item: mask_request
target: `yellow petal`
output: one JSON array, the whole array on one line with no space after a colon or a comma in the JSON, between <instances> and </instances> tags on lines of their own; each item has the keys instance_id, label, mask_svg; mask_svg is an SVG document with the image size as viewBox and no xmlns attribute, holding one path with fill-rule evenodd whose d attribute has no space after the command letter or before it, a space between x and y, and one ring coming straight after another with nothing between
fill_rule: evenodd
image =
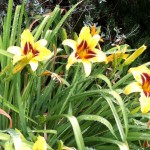
<instances>
[{"instance_id":1,"label":"yellow petal","mask_svg":"<svg viewBox=\"0 0 150 150\"><path fill-rule=\"evenodd\" d=\"M32 150L46 150L47 148L46 142L44 138L45 137L38 136L37 140L34 144Z\"/></svg>"},{"instance_id":2,"label":"yellow petal","mask_svg":"<svg viewBox=\"0 0 150 150\"><path fill-rule=\"evenodd\" d=\"M37 60L39 61L43 61L49 59L52 55L51 56L51 51L44 47L38 47L35 49L39 51L38 55L33 58Z\"/></svg>"},{"instance_id":3,"label":"yellow petal","mask_svg":"<svg viewBox=\"0 0 150 150\"><path fill-rule=\"evenodd\" d=\"M34 46L34 39L32 35L29 30L30 29L26 29L26 31L25 29L21 35L21 47L23 50L25 45L27 41L28 42L34 47L33 44Z\"/></svg>"},{"instance_id":4,"label":"yellow petal","mask_svg":"<svg viewBox=\"0 0 150 150\"><path fill-rule=\"evenodd\" d=\"M35 50L36 49L40 46L41 47L42 45L42 47L46 46L47 42L45 39L40 39L42 40L37 41L34 46Z\"/></svg>"},{"instance_id":5,"label":"yellow petal","mask_svg":"<svg viewBox=\"0 0 150 150\"><path fill-rule=\"evenodd\" d=\"M98 49L93 49L92 51L96 53L96 56L92 58L88 59L92 62L107 62L107 58L104 52Z\"/></svg>"},{"instance_id":6,"label":"yellow petal","mask_svg":"<svg viewBox=\"0 0 150 150\"><path fill-rule=\"evenodd\" d=\"M148 113L146 112L150 111L150 97L145 97L144 93L141 93L141 96L139 100L140 101L141 109L142 114L143 113Z\"/></svg>"},{"instance_id":7,"label":"yellow petal","mask_svg":"<svg viewBox=\"0 0 150 150\"><path fill-rule=\"evenodd\" d=\"M38 65L38 61L34 59L31 59L29 63L30 65L32 70L35 71L37 69Z\"/></svg>"},{"instance_id":8,"label":"yellow petal","mask_svg":"<svg viewBox=\"0 0 150 150\"><path fill-rule=\"evenodd\" d=\"M90 28L86 26L82 28L80 34L79 33L78 44L79 44L84 40L89 44L91 39Z\"/></svg>"},{"instance_id":9,"label":"yellow petal","mask_svg":"<svg viewBox=\"0 0 150 150\"><path fill-rule=\"evenodd\" d=\"M129 72L131 72L133 75L136 81L138 81L141 85L142 83L141 74L146 73L149 75L150 75L150 70L145 66L138 66L140 67L135 67L130 69Z\"/></svg>"},{"instance_id":10,"label":"yellow petal","mask_svg":"<svg viewBox=\"0 0 150 150\"><path fill-rule=\"evenodd\" d=\"M7 51L15 55L21 56L22 55L22 51L20 47L16 46L12 46L8 48Z\"/></svg>"},{"instance_id":11,"label":"yellow petal","mask_svg":"<svg viewBox=\"0 0 150 150\"><path fill-rule=\"evenodd\" d=\"M77 59L75 57L75 53L71 53L71 54L68 59L68 62L66 66L66 70L69 70L70 66L74 64L76 61L77 63Z\"/></svg>"},{"instance_id":12,"label":"yellow petal","mask_svg":"<svg viewBox=\"0 0 150 150\"><path fill-rule=\"evenodd\" d=\"M27 143L22 143L21 145L21 149L19 150L32 150L29 145L25 144Z\"/></svg>"},{"instance_id":13,"label":"yellow petal","mask_svg":"<svg viewBox=\"0 0 150 150\"><path fill-rule=\"evenodd\" d=\"M91 49L95 48L98 43L100 39L100 36L98 35L94 35L91 39L89 45L90 50Z\"/></svg>"},{"instance_id":14,"label":"yellow petal","mask_svg":"<svg viewBox=\"0 0 150 150\"><path fill-rule=\"evenodd\" d=\"M13 65L24 58L24 56L19 56L15 55L13 58Z\"/></svg>"},{"instance_id":15,"label":"yellow petal","mask_svg":"<svg viewBox=\"0 0 150 150\"><path fill-rule=\"evenodd\" d=\"M137 82L134 82L130 84L125 87L125 94L127 94L127 95L134 92L141 92L142 90L142 89L141 85Z\"/></svg>"},{"instance_id":16,"label":"yellow petal","mask_svg":"<svg viewBox=\"0 0 150 150\"><path fill-rule=\"evenodd\" d=\"M86 76L87 77L90 75L91 71L91 65L90 61L86 60L83 60L82 63L83 63Z\"/></svg>"},{"instance_id":17,"label":"yellow petal","mask_svg":"<svg viewBox=\"0 0 150 150\"><path fill-rule=\"evenodd\" d=\"M71 39L67 39L63 41L62 44L65 45L69 46L70 47L75 51L77 50L77 42Z\"/></svg>"}]
</instances>

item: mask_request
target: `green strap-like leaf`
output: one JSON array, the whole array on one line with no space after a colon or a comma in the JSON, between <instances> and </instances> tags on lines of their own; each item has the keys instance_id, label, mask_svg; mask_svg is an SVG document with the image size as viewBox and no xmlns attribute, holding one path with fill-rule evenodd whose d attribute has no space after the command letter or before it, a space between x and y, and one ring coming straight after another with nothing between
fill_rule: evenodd
<instances>
[{"instance_id":1,"label":"green strap-like leaf","mask_svg":"<svg viewBox=\"0 0 150 150\"><path fill-rule=\"evenodd\" d=\"M46 117L46 121L51 120L52 120L64 117L68 119L70 122L72 126L75 138L78 148L78 150L85 150L85 147L81 131L79 124L76 118L76 117L69 115L58 115L54 116L48 116Z\"/></svg>"},{"instance_id":2,"label":"green strap-like leaf","mask_svg":"<svg viewBox=\"0 0 150 150\"><path fill-rule=\"evenodd\" d=\"M94 136L85 138L85 142L87 142L91 143L97 141L98 143L102 142L106 143L110 143L115 144L119 146L120 150L129 150L128 144L126 143L121 142L117 140L114 140L110 138L100 137L92 137Z\"/></svg>"},{"instance_id":3,"label":"green strap-like leaf","mask_svg":"<svg viewBox=\"0 0 150 150\"><path fill-rule=\"evenodd\" d=\"M6 56L10 58L13 58L13 54L10 53L5 50L0 49L0 54Z\"/></svg>"},{"instance_id":4,"label":"green strap-like leaf","mask_svg":"<svg viewBox=\"0 0 150 150\"><path fill-rule=\"evenodd\" d=\"M53 31L49 40L51 41L53 38L58 32L58 31L64 22L68 17L74 10L82 1L78 3L73 6L63 17L57 25Z\"/></svg>"},{"instance_id":5,"label":"green strap-like leaf","mask_svg":"<svg viewBox=\"0 0 150 150\"><path fill-rule=\"evenodd\" d=\"M119 104L120 107L122 112L125 126L126 135L127 137L128 131L128 118L125 106L122 99L118 93L114 91L110 91L109 93L116 99Z\"/></svg>"},{"instance_id":6,"label":"green strap-like leaf","mask_svg":"<svg viewBox=\"0 0 150 150\"><path fill-rule=\"evenodd\" d=\"M20 15L19 17L20 13L21 6L17 6L15 12L13 20L13 23L11 31L10 43L8 44L11 46L15 44L16 36L17 32L17 28L19 19Z\"/></svg>"},{"instance_id":7,"label":"green strap-like leaf","mask_svg":"<svg viewBox=\"0 0 150 150\"><path fill-rule=\"evenodd\" d=\"M110 81L106 76L102 74L97 74L99 75L95 75L94 78L98 78L106 82L109 88L112 89L112 86Z\"/></svg>"},{"instance_id":8,"label":"green strap-like leaf","mask_svg":"<svg viewBox=\"0 0 150 150\"><path fill-rule=\"evenodd\" d=\"M105 94L101 94L106 100L110 107L114 117L119 131L122 141L126 142L124 141L126 141L126 137L123 129L123 124L122 126L121 121L118 114L116 109L113 103L111 98Z\"/></svg>"},{"instance_id":9,"label":"green strap-like leaf","mask_svg":"<svg viewBox=\"0 0 150 150\"><path fill-rule=\"evenodd\" d=\"M97 121L103 124L108 127L108 128L113 135L117 138L117 136L116 136L112 126L109 121L102 117L97 115L82 115L78 117L79 122L80 121L85 120L93 121Z\"/></svg>"}]
</instances>

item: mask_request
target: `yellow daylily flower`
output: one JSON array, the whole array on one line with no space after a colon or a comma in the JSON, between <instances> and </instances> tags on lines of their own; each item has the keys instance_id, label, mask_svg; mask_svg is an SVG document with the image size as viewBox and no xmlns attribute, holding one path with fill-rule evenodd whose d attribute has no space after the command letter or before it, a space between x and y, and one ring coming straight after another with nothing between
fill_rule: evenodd
<instances>
[{"instance_id":1,"label":"yellow daylily flower","mask_svg":"<svg viewBox=\"0 0 150 150\"><path fill-rule=\"evenodd\" d=\"M37 69L38 65L38 61L43 61L50 58L51 56L51 51L46 48L45 46L47 43L48 42L44 39L42 39L36 42L34 42L34 38L30 32L29 29L25 29L21 35L21 47L15 46L10 46L7 51L13 54L14 54L13 60L13 64L16 64L18 62L20 63L14 68L14 72L16 72L20 70L24 68L25 65L30 64L32 70L35 71ZM17 71L15 71L16 69Z\"/></svg>"},{"instance_id":2,"label":"yellow daylily flower","mask_svg":"<svg viewBox=\"0 0 150 150\"><path fill-rule=\"evenodd\" d=\"M148 113L146 112L150 111L150 71L147 67L143 66L139 66L139 67L132 68L129 70L133 75L135 79L138 82L134 82L125 87L125 93L128 94L135 92L140 92L140 97L139 102L140 100L141 109L142 113Z\"/></svg>"},{"instance_id":3,"label":"yellow daylily flower","mask_svg":"<svg viewBox=\"0 0 150 150\"><path fill-rule=\"evenodd\" d=\"M47 150L47 145L45 140L44 137L39 136L38 135L37 140L34 144L32 150Z\"/></svg>"},{"instance_id":4,"label":"yellow daylily flower","mask_svg":"<svg viewBox=\"0 0 150 150\"><path fill-rule=\"evenodd\" d=\"M83 63L86 76L89 76L91 72L91 63L96 62L106 62L107 60L106 56L104 52L96 48L95 48L99 41L100 37L98 34L92 36L90 32L90 28L86 26L84 27L83 27L81 31L77 40L78 41L71 40L73 39L68 39L64 40L62 44L70 47L74 50L73 51L70 56L69 55L68 62L66 67L67 71L70 67L72 65L77 62L81 63L81 62Z\"/></svg>"}]
</instances>

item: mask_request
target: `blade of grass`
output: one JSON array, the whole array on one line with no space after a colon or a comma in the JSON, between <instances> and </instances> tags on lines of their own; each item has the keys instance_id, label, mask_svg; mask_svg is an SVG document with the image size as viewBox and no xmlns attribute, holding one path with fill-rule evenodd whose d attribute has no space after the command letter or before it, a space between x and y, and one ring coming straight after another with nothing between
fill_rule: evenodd
<instances>
[{"instance_id":1,"label":"blade of grass","mask_svg":"<svg viewBox=\"0 0 150 150\"><path fill-rule=\"evenodd\" d=\"M58 7L57 5L51 14L50 13L50 18L48 22L45 27L43 34L45 35L45 34L50 27L53 22L57 16L60 11L59 5Z\"/></svg>"},{"instance_id":2,"label":"blade of grass","mask_svg":"<svg viewBox=\"0 0 150 150\"><path fill-rule=\"evenodd\" d=\"M20 15L20 12L21 6L17 6L15 12L13 20L13 26L12 24L11 34L9 46L11 46L15 44L17 29L18 23Z\"/></svg>"},{"instance_id":3,"label":"blade of grass","mask_svg":"<svg viewBox=\"0 0 150 150\"><path fill-rule=\"evenodd\" d=\"M143 140L150 141L150 138L149 133L141 132L137 131L139 132L129 132L127 139L130 141L134 141Z\"/></svg>"},{"instance_id":4,"label":"blade of grass","mask_svg":"<svg viewBox=\"0 0 150 150\"><path fill-rule=\"evenodd\" d=\"M98 137L87 137L86 139L85 137L85 142L92 142L90 143L97 141L99 144L101 140L102 142L107 143L105 142L110 143L115 144L119 146L120 150L129 150L128 145L127 143L123 143L117 140L114 140L110 138Z\"/></svg>"},{"instance_id":5,"label":"blade of grass","mask_svg":"<svg viewBox=\"0 0 150 150\"><path fill-rule=\"evenodd\" d=\"M105 125L110 131L114 136L116 138L118 137L116 136L112 126L109 121L102 117L97 115L82 115L77 118L79 122L80 121L84 120L93 121L97 121Z\"/></svg>"},{"instance_id":6,"label":"blade of grass","mask_svg":"<svg viewBox=\"0 0 150 150\"><path fill-rule=\"evenodd\" d=\"M43 20L40 24L40 25L37 30L34 36L34 40L37 41L41 34L43 30L43 29L47 23L51 16L46 16L46 18L45 16Z\"/></svg>"},{"instance_id":7,"label":"blade of grass","mask_svg":"<svg viewBox=\"0 0 150 150\"><path fill-rule=\"evenodd\" d=\"M75 138L78 148L78 150L85 150L85 147L81 131L79 124L76 118L76 117L68 115L58 115L54 116L47 116L46 121L47 123L48 120L52 120L64 117L68 119L70 122L72 126Z\"/></svg>"},{"instance_id":8,"label":"blade of grass","mask_svg":"<svg viewBox=\"0 0 150 150\"><path fill-rule=\"evenodd\" d=\"M20 39L22 26L23 17L24 11L24 1L26 0L22 0L21 9L18 23L17 34L17 38L16 45L19 45L20 43Z\"/></svg>"},{"instance_id":9,"label":"blade of grass","mask_svg":"<svg viewBox=\"0 0 150 150\"><path fill-rule=\"evenodd\" d=\"M58 31L64 22L73 11L73 10L83 1L79 2L72 7L63 17L53 31L49 40L52 41L53 37L58 33Z\"/></svg>"},{"instance_id":10,"label":"blade of grass","mask_svg":"<svg viewBox=\"0 0 150 150\"><path fill-rule=\"evenodd\" d=\"M6 100L1 97L0 98L0 103L4 102L3 103L3 105L8 108L19 114L19 109L12 104L10 103ZM33 123L37 124L37 122L30 118L31 117L26 116L25 117Z\"/></svg>"},{"instance_id":11,"label":"blade of grass","mask_svg":"<svg viewBox=\"0 0 150 150\"><path fill-rule=\"evenodd\" d=\"M106 100L109 105L111 109L116 122L120 135L123 142L127 141L126 140L126 137L124 132L123 127L121 123L121 121L117 113L117 111L110 97L106 95L106 92L105 94L101 94Z\"/></svg>"},{"instance_id":12,"label":"blade of grass","mask_svg":"<svg viewBox=\"0 0 150 150\"><path fill-rule=\"evenodd\" d=\"M117 100L119 104L122 111L124 122L126 134L126 138L128 133L128 127L129 129L128 124L128 118L125 106L122 99L118 93L114 91L110 91L109 93Z\"/></svg>"},{"instance_id":13,"label":"blade of grass","mask_svg":"<svg viewBox=\"0 0 150 150\"><path fill-rule=\"evenodd\" d=\"M13 58L13 54L10 53L4 50L0 49L0 54L6 56L10 58Z\"/></svg>"},{"instance_id":14,"label":"blade of grass","mask_svg":"<svg viewBox=\"0 0 150 150\"><path fill-rule=\"evenodd\" d=\"M3 48L6 49L7 49L9 40L10 32L11 25L12 15L13 1L14 0L9 0L7 12L6 23L4 24L3 39Z\"/></svg>"},{"instance_id":15,"label":"blade of grass","mask_svg":"<svg viewBox=\"0 0 150 150\"><path fill-rule=\"evenodd\" d=\"M16 89L15 93L16 92L15 96L16 102L17 100L19 110L20 122L22 130L24 135L27 135L27 130L25 116L25 108L23 107L21 98L20 91L18 84L16 82L15 88L16 86L15 90Z\"/></svg>"},{"instance_id":16,"label":"blade of grass","mask_svg":"<svg viewBox=\"0 0 150 150\"><path fill-rule=\"evenodd\" d=\"M110 81L106 76L102 74L99 74L92 77L97 78L98 78L106 82L109 88L112 89L112 85Z\"/></svg>"},{"instance_id":17,"label":"blade of grass","mask_svg":"<svg viewBox=\"0 0 150 150\"><path fill-rule=\"evenodd\" d=\"M117 87L123 83L126 83L124 82L128 80L127 79L131 77L132 75L133 74L129 73L126 75L113 85L113 89L117 88Z\"/></svg>"}]
</instances>

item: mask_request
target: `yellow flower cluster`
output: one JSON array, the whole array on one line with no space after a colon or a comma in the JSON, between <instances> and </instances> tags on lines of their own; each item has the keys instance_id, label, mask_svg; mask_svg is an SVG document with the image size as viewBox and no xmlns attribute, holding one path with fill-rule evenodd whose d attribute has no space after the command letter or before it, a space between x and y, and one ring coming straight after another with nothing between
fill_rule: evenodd
<instances>
[{"instance_id":1,"label":"yellow flower cluster","mask_svg":"<svg viewBox=\"0 0 150 150\"><path fill-rule=\"evenodd\" d=\"M98 45L99 41L101 41L101 38L97 31L95 26L90 27L86 26L84 26L81 30L79 36L77 40L68 39L64 40L62 44L66 47L66 45L73 49L73 51L70 55L66 67L67 71L74 63L82 63L84 67L84 70L87 78L91 74L92 63L99 62L105 62L105 63L113 61L114 57L114 54L110 55L107 58L105 54ZM14 68L13 72L15 73L21 70L28 64L30 65L32 70L35 71L37 70L38 64L39 61L43 61L48 59L51 58L51 51L46 48L47 41L44 39L42 39L36 42L34 42L34 38L33 36L27 28L26 30L24 30L21 36L21 47L16 46L12 46L8 48L8 52L14 54L13 59L13 64L17 64ZM134 82L128 85L125 89L125 94L129 94L133 92L140 92L141 94L140 100L141 106L141 110L143 113L147 113L150 109L150 70L143 66L142 66L135 68L131 68L130 71L133 75L135 79L138 82ZM128 58L128 54L122 53L123 52L116 53L115 57L119 58L121 55L124 59L129 58L124 62L124 66L125 65L130 63L140 55L146 48L146 46L142 46L133 54L129 57ZM38 140L40 141L41 139L39 136Z\"/></svg>"},{"instance_id":2,"label":"yellow flower cluster","mask_svg":"<svg viewBox=\"0 0 150 150\"><path fill-rule=\"evenodd\" d=\"M70 66L77 62L82 62L84 66L86 76L89 76L91 72L91 63L94 62L107 62L107 58L104 52L97 48L96 47L101 38L100 37L97 33L95 29L91 28L91 31L89 27L85 26L86 27L83 27L79 35L79 37L76 41L69 39L67 39L63 41L63 45L67 45L71 47L73 51L70 56L69 55L68 62L66 67L67 71L70 67ZM16 46L12 46L8 48L8 52L14 54L13 60L13 64L19 63L14 69L14 73L15 73L21 70L28 64L30 64L32 70L34 71L37 69L38 65L38 61L43 61L50 58L51 56L51 51L46 48L45 46L48 42L44 39L42 39L36 42L34 42L34 38L28 29L24 30L21 36L21 47Z\"/></svg>"}]
</instances>

